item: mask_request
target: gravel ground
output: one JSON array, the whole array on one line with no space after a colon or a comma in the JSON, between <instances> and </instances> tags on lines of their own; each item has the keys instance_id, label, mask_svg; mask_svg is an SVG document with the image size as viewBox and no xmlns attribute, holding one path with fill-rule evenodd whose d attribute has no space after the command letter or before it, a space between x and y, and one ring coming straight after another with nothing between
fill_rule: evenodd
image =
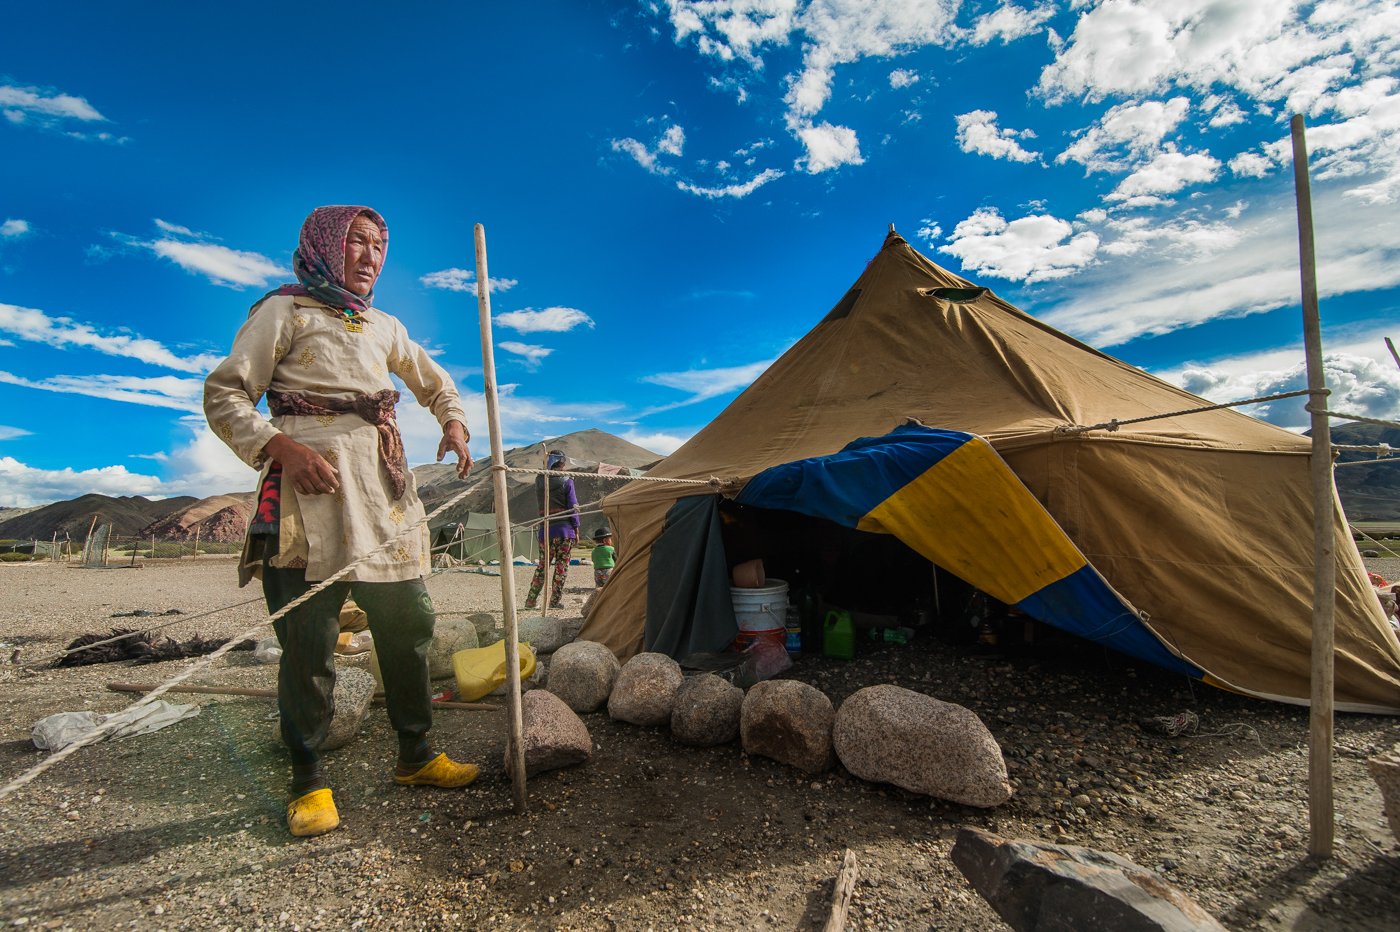
<instances>
[{"instance_id":1,"label":"gravel ground","mask_svg":"<svg viewBox=\"0 0 1400 932\"><path fill-rule=\"evenodd\" d=\"M820 928L845 847L860 861L851 928L979 930L1001 926L947 858L957 827L975 824L1007 835L1084 844L1118 853L1162 873L1233 929L1395 929L1400 910L1400 852L1384 823L1378 789L1364 772L1364 758L1400 741L1400 718L1340 714L1336 723L1337 855L1319 865L1307 859L1307 710L1236 697L1095 651L1042 648L1031 654L978 653L925 638L905 647L883 646L850 662L804 657L789 674L824 689L836 703L862 686L889 681L967 706L982 717L1004 748L1017 795L989 813L860 782L838 769L815 779L732 746L700 750L674 746L664 730L621 725L598 713L584 717L597 746L591 763L532 780L527 815L513 816L502 761L504 716L496 712L440 712L432 735L443 750L482 763L484 777L462 792L399 788L390 781L394 742L385 716L374 713L356 741L327 757L343 828L319 839L290 839L282 822L288 777L266 699L172 695L202 705L202 715L153 735L89 747L0 804L0 921L37 928L254 929L506 927L559 929ZM229 560L200 560L129 570L80 570L48 565L0 565L0 659L19 646L21 664L57 649L79 633L128 622L109 615L134 609L200 611L256 596L236 588ZM134 667L122 664L30 672L0 664L0 777L8 779L43 758L28 741L33 722L59 710L117 711L130 699L103 688L112 680L160 682L189 661ZM440 612L489 610L499 606L499 578L453 571L429 583ZM234 653L202 682L271 687L276 670ZM260 617L256 604L168 629L174 636L235 634ZM1200 715L1199 734L1169 739L1140 729L1138 718L1186 711ZM577 611L592 582L589 566L572 571L566 605ZM1400 561L1370 561L1383 576L1400 576Z\"/></svg>"}]
</instances>

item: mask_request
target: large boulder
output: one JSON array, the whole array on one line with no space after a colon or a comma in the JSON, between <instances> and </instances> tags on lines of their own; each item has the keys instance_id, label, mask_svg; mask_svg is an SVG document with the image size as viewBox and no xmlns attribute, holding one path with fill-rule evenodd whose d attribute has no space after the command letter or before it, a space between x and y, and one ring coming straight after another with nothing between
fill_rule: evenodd
<instances>
[{"instance_id":1,"label":"large boulder","mask_svg":"<svg viewBox=\"0 0 1400 932\"><path fill-rule=\"evenodd\" d=\"M962 828L950 856L976 890L1016 932L1043 932L1047 930L1100 929L1130 932L1222 932L1225 928L1188 896L1155 873L1117 855L1081 847L1046 844L1027 840L1010 840L976 829Z\"/></svg>"},{"instance_id":2,"label":"large boulder","mask_svg":"<svg viewBox=\"0 0 1400 932\"><path fill-rule=\"evenodd\" d=\"M555 651L568 641L562 619L549 616L529 616L518 619L518 641L530 644L537 654L547 654Z\"/></svg>"},{"instance_id":3,"label":"large boulder","mask_svg":"<svg viewBox=\"0 0 1400 932\"><path fill-rule=\"evenodd\" d=\"M338 669L333 692L333 714L326 735L318 749L322 751L333 750L343 746L355 737L365 717L376 688L374 678L362 669L352 667Z\"/></svg>"},{"instance_id":4,"label":"large boulder","mask_svg":"<svg viewBox=\"0 0 1400 932\"><path fill-rule=\"evenodd\" d=\"M890 684L862 688L847 699L836 714L832 738L835 750L845 768L860 779L896 785L910 791L973 806L990 807L1007 802L1012 792L1000 747L980 719L968 709Z\"/></svg>"},{"instance_id":5,"label":"large boulder","mask_svg":"<svg viewBox=\"0 0 1400 932\"><path fill-rule=\"evenodd\" d=\"M613 719L646 726L666 725L670 722L676 694L684 679L680 666L675 660L665 654L645 652L633 656L620 670L608 701L608 713Z\"/></svg>"},{"instance_id":6,"label":"large boulder","mask_svg":"<svg viewBox=\"0 0 1400 932\"><path fill-rule=\"evenodd\" d=\"M477 629L469 619L461 617L438 617L435 623L433 639L428 650L429 675L431 679L441 679L453 677L455 673L452 662L452 655L458 651L478 648Z\"/></svg>"},{"instance_id":7,"label":"large boulder","mask_svg":"<svg viewBox=\"0 0 1400 932\"><path fill-rule=\"evenodd\" d=\"M576 641L561 647L552 655L546 688L561 699L576 713L594 712L608 700L621 666L613 652L601 643L587 641Z\"/></svg>"},{"instance_id":8,"label":"large boulder","mask_svg":"<svg viewBox=\"0 0 1400 932\"><path fill-rule=\"evenodd\" d=\"M591 736L581 719L558 696L543 690L535 690L522 696L523 745L527 778L549 770L576 765L590 759L592 748ZM508 774L514 775L513 761L507 750L505 762Z\"/></svg>"},{"instance_id":9,"label":"large boulder","mask_svg":"<svg viewBox=\"0 0 1400 932\"><path fill-rule=\"evenodd\" d=\"M765 756L813 774L826 771L833 765L832 732L834 713L830 699L815 687L793 680L766 680L750 688L741 705L741 738L744 751L752 755Z\"/></svg>"},{"instance_id":10,"label":"large boulder","mask_svg":"<svg viewBox=\"0 0 1400 932\"><path fill-rule=\"evenodd\" d=\"M707 673L687 678L677 692L671 718L672 737L681 744L703 747L723 744L733 741L739 734L741 709L745 691L714 674Z\"/></svg>"},{"instance_id":11,"label":"large boulder","mask_svg":"<svg viewBox=\"0 0 1400 932\"><path fill-rule=\"evenodd\" d=\"M504 633L502 623L494 613L488 612L472 613L466 617L476 630L478 646L485 647L503 639Z\"/></svg>"},{"instance_id":12,"label":"large boulder","mask_svg":"<svg viewBox=\"0 0 1400 932\"><path fill-rule=\"evenodd\" d=\"M1382 791L1383 809L1393 835L1400 841L1400 745L1396 745L1389 751L1371 758L1367 762L1368 769Z\"/></svg>"}]
</instances>

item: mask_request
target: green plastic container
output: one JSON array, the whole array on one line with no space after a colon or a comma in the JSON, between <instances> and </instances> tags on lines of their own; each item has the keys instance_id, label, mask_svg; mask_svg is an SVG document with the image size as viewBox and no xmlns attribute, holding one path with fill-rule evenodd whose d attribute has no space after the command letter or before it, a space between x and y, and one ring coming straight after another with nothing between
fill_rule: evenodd
<instances>
[{"instance_id":1,"label":"green plastic container","mask_svg":"<svg viewBox=\"0 0 1400 932\"><path fill-rule=\"evenodd\" d=\"M828 656L848 660L853 659L855 651L855 635L854 626L849 611L830 610L825 617L823 625L823 653Z\"/></svg>"}]
</instances>

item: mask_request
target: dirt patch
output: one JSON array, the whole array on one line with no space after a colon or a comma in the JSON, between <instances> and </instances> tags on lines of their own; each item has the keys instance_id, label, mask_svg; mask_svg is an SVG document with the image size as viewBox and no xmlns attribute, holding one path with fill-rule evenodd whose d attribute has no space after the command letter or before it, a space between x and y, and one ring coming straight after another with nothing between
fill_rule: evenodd
<instances>
[{"instance_id":1,"label":"dirt patch","mask_svg":"<svg viewBox=\"0 0 1400 932\"><path fill-rule=\"evenodd\" d=\"M1210 690L1090 647L1016 656L980 653L919 639L908 646L885 645L850 662L806 657L788 674L822 689L837 704L861 686L890 682L967 706L982 718L1004 749L1016 792L1011 802L990 812L962 807L855 780L839 769L815 778L729 746L699 750L674 744L665 731L614 723L603 712L584 716L596 746L592 762L532 780L527 815L514 816L502 760L504 716L494 712L439 712L432 736L440 748L483 765L483 778L458 793L397 787L390 781L394 744L386 716L373 712L359 738L327 758L344 826L321 839L293 840L283 826L288 773L266 700L171 695L201 705L203 714L157 734L90 747L0 805L0 914L15 924L43 928L672 928L812 928L823 923L845 847L860 859L851 928L985 929L999 924L947 857L958 826L1107 849L1161 873L1233 929L1391 929L1400 910L1400 858L1363 759L1400 741L1400 718L1340 715L1336 724L1337 855L1319 866L1307 862L1307 711ZM0 643L22 647L21 662L57 649L80 632L105 628L116 611L179 609L189 614L258 595L235 587L231 561L213 561L134 570L79 570L50 565L0 566ZM132 667L121 664L23 674L0 665L0 774L7 779L41 759L27 739L34 721L55 711L116 711L130 699L104 690L108 680L160 681L189 661ZM439 611L472 612L499 606L499 579L452 571L429 583ZM257 604L166 629L173 636L230 636L260 617ZM237 653L203 681L272 687L276 671ZM1200 717L1197 735L1172 738L1143 731L1138 719L1190 710ZM589 567L575 567L565 599L575 609L588 591Z\"/></svg>"}]
</instances>

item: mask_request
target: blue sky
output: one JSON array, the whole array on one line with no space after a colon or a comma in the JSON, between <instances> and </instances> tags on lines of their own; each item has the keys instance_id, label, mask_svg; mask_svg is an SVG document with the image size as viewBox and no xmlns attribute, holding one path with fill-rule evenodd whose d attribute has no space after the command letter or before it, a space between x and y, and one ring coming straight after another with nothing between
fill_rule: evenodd
<instances>
[{"instance_id":1,"label":"blue sky","mask_svg":"<svg viewBox=\"0 0 1400 932\"><path fill-rule=\"evenodd\" d=\"M202 377L227 348L250 303L289 275L299 222L319 203L367 203L385 214L392 238L376 297L460 380L473 424L473 453L487 453L471 240L473 222L487 227L507 445L594 426L667 453L693 434L826 313L864 267L892 222L921 251L1070 334L1217 401L1302 387L1296 239L1287 119L1295 111L1309 117L1323 313L1334 409L1385 417L1400 416L1400 374L1383 345L1400 300L1400 6L1379 0L1067 0L1057 3L932 0L734 0L539 4L361 3L55 3L7 5L0 61L0 506L39 503L84 494L204 495L251 488L254 476L208 432L198 411ZM419 408L399 410L412 462L431 459L438 432ZM1306 424L1299 402L1253 412L1287 428Z\"/></svg>"}]
</instances>

